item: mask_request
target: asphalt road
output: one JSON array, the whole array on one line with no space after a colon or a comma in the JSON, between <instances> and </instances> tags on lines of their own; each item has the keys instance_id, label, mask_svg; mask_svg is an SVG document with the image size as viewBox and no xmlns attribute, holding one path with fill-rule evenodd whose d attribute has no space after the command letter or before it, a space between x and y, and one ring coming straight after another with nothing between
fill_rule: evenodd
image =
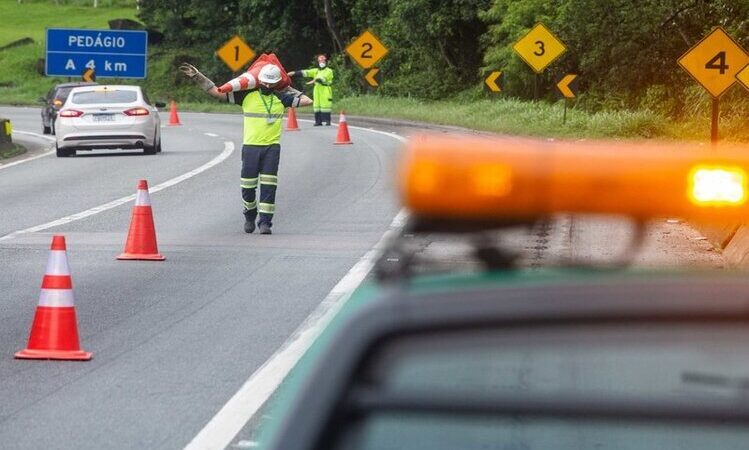
<instances>
[{"instance_id":1,"label":"asphalt road","mask_svg":"<svg viewBox=\"0 0 749 450\"><path fill-rule=\"evenodd\" d=\"M160 246L166 263L116 261L128 230L131 202L79 220L33 233L16 234L0 242L0 447L93 449L108 448L179 448L188 443L253 372L274 353L360 257L378 241L399 209L393 192L393 159L400 143L391 137L363 130L351 130L354 146L334 146L335 127L314 128L303 122L301 132L284 133L276 216L273 236L245 235L239 189L241 117L234 115L181 114L184 126L163 128L164 153L155 156L87 154L74 158L59 159L51 155L0 170L0 238L102 205L135 192L137 180L145 177L152 187L204 165L235 146L228 159L191 178L151 195ZM22 361L12 359L13 352L25 347L37 299L51 235L60 232L67 237L83 349L94 352L94 359L87 363ZM15 130L39 131L38 109L0 108L0 115L12 118Z\"/></svg>"},{"instance_id":2,"label":"asphalt road","mask_svg":"<svg viewBox=\"0 0 749 450\"><path fill-rule=\"evenodd\" d=\"M391 137L368 130L351 129L354 146L334 146L335 127L314 128L302 121L303 132L284 133L274 235L243 234L239 183L241 119L238 115L181 114L184 126L163 128L164 153L152 156L99 152L72 158L43 157L0 169L0 447L93 449L106 448L181 448L191 440L244 383L289 338L356 262L379 240L399 210L395 197L393 165L400 143ZM66 234L83 349L94 352L94 360L85 363L17 361L11 355L26 345L52 233ZM507 237L505 241L524 253L524 264L531 267L552 264L563 258L592 261L616 257L633 233L628 223L613 219L560 216L551 222ZM153 188L199 168L205 171L151 194L161 252L169 258L164 263L115 261L128 231L131 201L91 215L92 209L135 193L137 180L145 177ZM723 259L695 230L683 224L660 222L651 227L636 266L703 264L720 268ZM421 237L422 257L450 269L472 265L469 245L437 235ZM0 116L12 118L15 130L40 131L38 109L0 108ZM257 425L268 419L260 413L232 442L231 447L250 445ZM38 138L21 136L33 146L44 147ZM30 156L44 154L41 147Z\"/></svg>"}]
</instances>

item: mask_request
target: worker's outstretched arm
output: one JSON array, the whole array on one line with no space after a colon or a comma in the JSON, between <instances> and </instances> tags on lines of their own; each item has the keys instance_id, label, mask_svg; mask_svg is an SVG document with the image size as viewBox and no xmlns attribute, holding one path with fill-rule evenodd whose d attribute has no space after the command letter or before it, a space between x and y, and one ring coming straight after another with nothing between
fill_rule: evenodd
<instances>
[{"instance_id":1,"label":"worker's outstretched arm","mask_svg":"<svg viewBox=\"0 0 749 450\"><path fill-rule=\"evenodd\" d=\"M226 95L219 92L215 85L215 83L202 74L197 68L192 65L187 63L180 64L179 70L204 90L208 94L218 99L226 101Z\"/></svg>"}]
</instances>

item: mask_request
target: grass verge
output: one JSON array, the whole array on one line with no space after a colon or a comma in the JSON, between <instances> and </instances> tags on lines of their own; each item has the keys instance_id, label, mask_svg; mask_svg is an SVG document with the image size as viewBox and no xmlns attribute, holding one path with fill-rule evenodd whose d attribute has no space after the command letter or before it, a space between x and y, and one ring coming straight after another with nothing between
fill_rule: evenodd
<instances>
[{"instance_id":1,"label":"grass verge","mask_svg":"<svg viewBox=\"0 0 749 450\"><path fill-rule=\"evenodd\" d=\"M12 146L7 149L0 149L0 159L6 159L26 153L27 150L23 145L13 143Z\"/></svg>"},{"instance_id":2,"label":"grass verge","mask_svg":"<svg viewBox=\"0 0 749 450\"><path fill-rule=\"evenodd\" d=\"M107 29L109 20L120 18L135 18L136 10L133 1L131 6L120 6L122 1L101 0L97 9L90 6L92 2L70 1L57 5L50 1L25 1L19 4L16 0L0 0L0 15L3 19L0 29L0 47L25 37L31 37L35 43L0 51L0 104L37 104L37 98L44 95L54 85L68 79L48 77L39 74L37 70L38 59L44 58L45 46L45 31L47 27L70 28L90 28Z\"/></svg>"}]
</instances>

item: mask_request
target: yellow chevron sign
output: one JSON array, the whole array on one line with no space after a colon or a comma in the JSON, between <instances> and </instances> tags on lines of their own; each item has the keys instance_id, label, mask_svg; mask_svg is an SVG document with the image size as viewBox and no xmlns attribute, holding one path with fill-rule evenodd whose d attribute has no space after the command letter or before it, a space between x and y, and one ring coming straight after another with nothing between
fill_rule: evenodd
<instances>
[{"instance_id":1,"label":"yellow chevron sign","mask_svg":"<svg viewBox=\"0 0 749 450\"><path fill-rule=\"evenodd\" d=\"M555 85L559 91L564 97L568 99L572 99L576 97L577 91L577 85L576 81L578 76L575 74L567 74Z\"/></svg>"},{"instance_id":2,"label":"yellow chevron sign","mask_svg":"<svg viewBox=\"0 0 749 450\"><path fill-rule=\"evenodd\" d=\"M743 68L736 76L736 78L745 88L749 90L749 64Z\"/></svg>"},{"instance_id":3,"label":"yellow chevron sign","mask_svg":"<svg viewBox=\"0 0 749 450\"><path fill-rule=\"evenodd\" d=\"M375 88L379 86L380 82L380 69L376 68L372 68L366 73L364 77L366 81L370 87Z\"/></svg>"},{"instance_id":4,"label":"yellow chevron sign","mask_svg":"<svg viewBox=\"0 0 749 450\"><path fill-rule=\"evenodd\" d=\"M492 71L489 75L484 82L486 87L490 92L499 93L502 91L501 87L502 71Z\"/></svg>"},{"instance_id":5,"label":"yellow chevron sign","mask_svg":"<svg viewBox=\"0 0 749 450\"><path fill-rule=\"evenodd\" d=\"M83 72L82 76L82 80L85 82L94 82L96 79L95 70L90 68L88 68Z\"/></svg>"}]
</instances>

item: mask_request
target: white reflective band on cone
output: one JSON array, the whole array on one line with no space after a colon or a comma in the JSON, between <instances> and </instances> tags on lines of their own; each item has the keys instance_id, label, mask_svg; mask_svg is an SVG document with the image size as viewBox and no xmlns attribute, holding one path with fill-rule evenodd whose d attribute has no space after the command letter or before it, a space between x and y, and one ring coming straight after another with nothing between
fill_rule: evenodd
<instances>
[{"instance_id":1,"label":"white reflective band on cone","mask_svg":"<svg viewBox=\"0 0 749 450\"><path fill-rule=\"evenodd\" d=\"M151 206L150 198L149 194L147 190L138 190L137 193L136 197L135 206Z\"/></svg>"},{"instance_id":2,"label":"white reflective band on cone","mask_svg":"<svg viewBox=\"0 0 749 450\"><path fill-rule=\"evenodd\" d=\"M344 114L342 112L339 117L339 122L346 122L346 118Z\"/></svg>"},{"instance_id":3,"label":"white reflective band on cone","mask_svg":"<svg viewBox=\"0 0 749 450\"><path fill-rule=\"evenodd\" d=\"M41 289L39 300L39 306L52 307L70 307L74 306L74 298L73 291L69 289Z\"/></svg>"},{"instance_id":4,"label":"white reflective band on cone","mask_svg":"<svg viewBox=\"0 0 749 450\"><path fill-rule=\"evenodd\" d=\"M51 250L48 259L45 274L50 275L70 275L70 271L67 259L66 252L62 250Z\"/></svg>"}]
</instances>

